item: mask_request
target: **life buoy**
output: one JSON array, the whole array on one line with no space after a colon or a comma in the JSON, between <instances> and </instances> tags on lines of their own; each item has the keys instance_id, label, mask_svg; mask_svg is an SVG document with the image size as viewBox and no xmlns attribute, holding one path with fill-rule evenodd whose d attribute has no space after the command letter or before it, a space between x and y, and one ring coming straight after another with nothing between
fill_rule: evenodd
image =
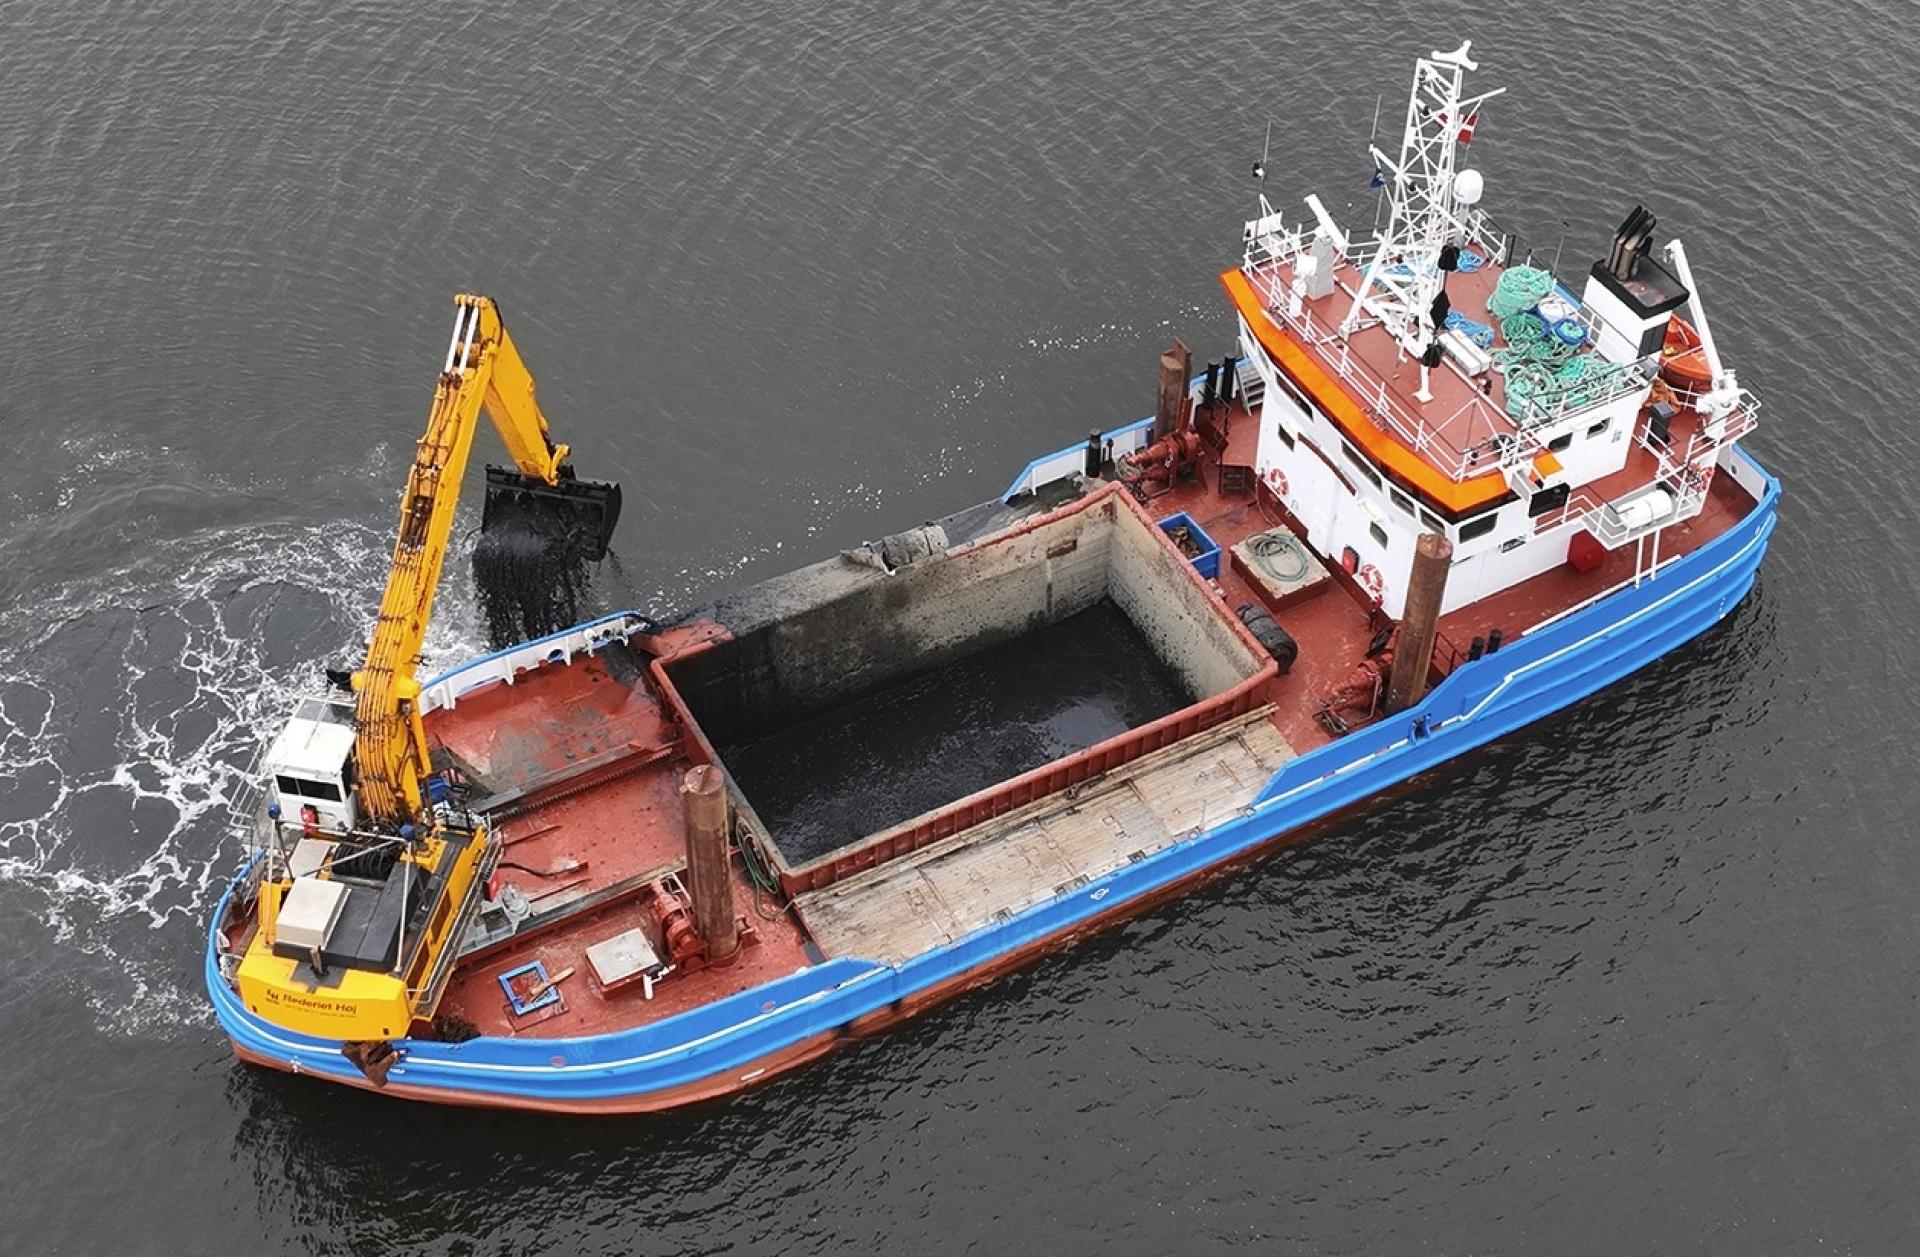
<instances>
[{"instance_id":1,"label":"life buoy","mask_svg":"<svg viewBox=\"0 0 1920 1257\"><path fill-rule=\"evenodd\" d=\"M1277 497L1284 498L1289 494L1289 483L1282 470L1277 467L1272 467L1267 473L1266 477L1269 488Z\"/></svg>"},{"instance_id":2,"label":"life buoy","mask_svg":"<svg viewBox=\"0 0 1920 1257\"><path fill-rule=\"evenodd\" d=\"M1355 580L1375 604L1382 603L1384 596L1384 577L1376 566L1370 563L1362 566L1355 575Z\"/></svg>"}]
</instances>

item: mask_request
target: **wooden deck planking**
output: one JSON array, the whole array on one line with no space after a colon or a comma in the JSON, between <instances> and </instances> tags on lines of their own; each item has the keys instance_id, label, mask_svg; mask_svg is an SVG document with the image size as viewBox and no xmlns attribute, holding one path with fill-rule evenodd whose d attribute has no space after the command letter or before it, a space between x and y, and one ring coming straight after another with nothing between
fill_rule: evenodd
<instances>
[{"instance_id":1,"label":"wooden deck planking","mask_svg":"<svg viewBox=\"0 0 1920 1257\"><path fill-rule=\"evenodd\" d=\"M1078 789L1042 800L876 869L799 897L795 902L813 938L828 955L862 957L898 963L1019 912L1167 846L1246 807L1273 771L1295 755L1263 709L1145 758Z\"/></svg>"}]
</instances>

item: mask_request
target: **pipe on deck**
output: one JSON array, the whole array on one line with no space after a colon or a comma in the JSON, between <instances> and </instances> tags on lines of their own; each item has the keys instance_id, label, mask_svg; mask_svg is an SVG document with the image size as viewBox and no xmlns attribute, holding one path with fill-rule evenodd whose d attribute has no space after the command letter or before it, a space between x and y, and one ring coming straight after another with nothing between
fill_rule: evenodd
<instances>
[{"instance_id":1,"label":"pipe on deck","mask_svg":"<svg viewBox=\"0 0 1920 1257\"><path fill-rule=\"evenodd\" d=\"M1427 691L1439 619L1452 557L1452 544L1438 532L1425 532L1418 538L1394 661L1387 688L1387 712L1398 712L1418 703Z\"/></svg>"},{"instance_id":2,"label":"pipe on deck","mask_svg":"<svg viewBox=\"0 0 1920 1257\"><path fill-rule=\"evenodd\" d=\"M729 844L729 804L724 774L717 766L701 765L686 772L681 789L685 819L688 890L691 895L695 925L705 943L710 964L731 959L739 946L738 919L733 905Z\"/></svg>"},{"instance_id":3,"label":"pipe on deck","mask_svg":"<svg viewBox=\"0 0 1920 1257\"><path fill-rule=\"evenodd\" d=\"M1189 384L1191 377L1191 353L1182 341L1176 338L1171 348L1160 356L1155 420L1152 431L1153 441L1157 442L1186 427Z\"/></svg>"}]
</instances>

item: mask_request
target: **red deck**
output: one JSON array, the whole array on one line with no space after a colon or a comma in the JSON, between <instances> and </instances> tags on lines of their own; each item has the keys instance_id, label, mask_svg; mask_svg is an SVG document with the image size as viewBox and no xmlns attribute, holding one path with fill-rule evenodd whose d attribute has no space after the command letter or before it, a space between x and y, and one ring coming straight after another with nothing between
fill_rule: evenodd
<instances>
[{"instance_id":1,"label":"red deck","mask_svg":"<svg viewBox=\"0 0 1920 1257\"><path fill-rule=\"evenodd\" d=\"M1293 257L1262 261L1250 272L1235 268L1221 277L1240 314L1265 348L1372 458L1432 502L1456 515L1498 499L1507 492L1499 467L1501 443L1519 442L1543 474L1557 470L1559 462L1507 414L1505 378L1497 372L1471 379L1447 359L1426 374L1381 323L1365 319L1347 335L1338 335L1362 282L1362 272L1349 261L1337 266L1333 291L1328 296L1301 300L1296 311L1288 295L1294 274ZM1497 321L1484 307L1505 268L1487 262L1475 270L1452 273L1445 289L1461 315L1492 327ZM1428 399L1419 396L1424 379Z\"/></svg>"},{"instance_id":2,"label":"red deck","mask_svg":"<svg viewBox=\"0 0 1920 1257\"><path fill-rule=\"evenodd\" d=\"M458 756L492 787L531 791L525 810L500 809L497 827L505 848L496 884L517 886L539 910L634 879L683 867L685 843L679 785L693 763L640 671L604 654L525 675L515 684L489 687L427 718L434 744ZM657 985L650 1001L638 985L603 994L583 957L587 947L652 920L639 898L633 894L461 965L440 1005L488 1034L559 1037L595 1034L645 1024L785 975L808 964L801 928L789 913L758 916L750 883L735 862L735 906L755 931L730 966L671 974ZM543 961L549 975L575 971L558 985L560 1004L515 1017L497 980L500 974L536 959Z\"/></svg>"},{"instance_id":3,"label":"red deck","mask_svg":"<svg viewBox=\"0 0 1920 1257\"><path fill-rule=\"evenodd\" d=\"M1303 752L1332 739L1315 715L1321 701L1340 686L1362 659L1378 624L1366 598L1335 564L1325 564L1332 577L1318 596L1288 606L1278 619L1301 648L1293 671L1273 683L1274 722L1295 749ZM1255 419L1237 403L1225 421L1227 441L1221 449L1205 451L1200 469L1149 504L1150 513L1161 517L1181 510L1192 516L1223 550L1218 582L1230 608L1260 600L1255 591L1224 559L1225 552L1251 535L1284 524L1305 540L1305 530L1276 498L1259 486L1250 494L1220 492L1220 466L1253 466L1257 435ZM1507 640L1632 578L1636 569L1636 547L1629 545L1608 553L1598 570L1581 574L1565 564L1441 617L1435 668L1445 671L1473 640L1498 628ZM1696 517L1662 530L1660 559L1686 554L1722 533L1755 504L1728 476L1715 476L1704 507ZM1653 481L1654 456L1636 445L1625 471L1594 486L1603 495ZM1674 426L1675 443L1683 445L1694 430L1688 418Z\"/></svg>"},{"instance_id":4,"label":"red deck","mask_svg":"<svg viewBox=\"0 0 1920 1257\"><path fill-rule=\"evenodd\" d=\"M1421 379L1419 364L1401 348L1384 326L1362 325L1338 343L1371 373L1385 382L1390 398L1408 414L1419 416L1438 440L1429 455L1438 470L1447 470L1439 464L1443 454L1459 455L1481 446L1496 434L1520 435L1520 431L1507 414L1504 377L1496 372L1486 378L1491 390L1486 393L1448 365L1428 372L1432 401L1422 403L1416 396ZM1484 307L1504 268L1489 263L1472 272L1456 272L1449 276L1447 290L1456 310L1480 323L1495 323ZM1362 278L1360 269L1344 261L1336 271L1336 286L1331 296L1303 302L1305 316L1316 328L1335 329L1345 319ZM1282 284L1291 283L1291 266L1275 262L1271 267ZM1312 350L1326 365L1333 365L1332 353L1317 347Z\"/></svg>"},{"instance_id":5,"label":"red deck","mask_svg":"<svg viewBox=\"0 0 1920 1257\"><path fill-rule=\"evenodd\" d=\"M639 985L601 991L583 955L589 946L653 920L637 884L685 865L680 783L686 771L709 756L698 734L662 707L651 671L637 653L615 646L566 666L547 667L476 693L428 717L428 730L439 751L463 765L485 792L505 848L497 884L518 887L540 913L595 892L615 897L462 963L440 1007L487 1034L553 1037L586 1036L645 1024L781 977L820 959L796 913L757 899L737 857L732 865L736 909L754 932L731 966L670 973L648 999ZM1294 668L1270 684L1273 722L1293 749L1302 753L1333 738L1316 716L1323 700L1347 681L1380 624L1365 597L1336 566L1318 595L1288 604L1279 619L1301 649ZM1223 493L1221 469L1254 464L1255 420L1238 407L1213 421L1226 432L1205 451L1199 467L1145 505L1154 517L1185 510L1225 549L1280 523L1305 534L1264 487ZM1633 545L1609 554L1597 570L1582 574L1565 565L1442 618L1438 670L1451 666L1452 650L1498 627L1509 638L1632 577L1636 562ZM1686 553L1721 533L1753 504L1742 490L1720 475L1698 517L1665 530L1662 556ZM558 1005L516 1017L497 980L501 974L538 958L552 975L567 971ZM1223 561L1217 583L1230 609L1259 598L1230 562ZM1637 449L1621 483L1646 483L1653 456Z\"/></svg>"}]
</instances>

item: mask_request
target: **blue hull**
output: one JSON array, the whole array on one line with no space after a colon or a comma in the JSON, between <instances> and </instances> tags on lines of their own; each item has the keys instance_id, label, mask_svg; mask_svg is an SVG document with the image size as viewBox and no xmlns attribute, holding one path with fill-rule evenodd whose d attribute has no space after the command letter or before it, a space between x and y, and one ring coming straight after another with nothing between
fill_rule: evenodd
<instances>
[{"instance_id":1,"label":"blue hull","mask_svg":"<svg viewBox=\"0 0 1920 1257\"><path fill-rule=\"evenodd\" d=\"M658 1108L736 1089L816 1052L854 1027L876 1025L1108 918L1123 916L1149 899L1598 691L1697 636L1722 618L1750 590L1776 521L1779 484L1740 455L1761 487L1757 507L1726 533L1636 585L1622 588L1512 642L1495 654L1458 667L1419 707L1302 755L1279 770L1247 811L1220 825L1011 918L898 966L840 958L699 1009L634 1030L586 1038L517 1040L487 1037L460 1044L405 1040L403 1060L390 1073L390 1089L412 1098L545 1109L631 1111ZM219 1021L244 1057L364 1087L366 1081L332 1041L290 1034L250 1014L220 976L210 933L205 978ZM234 887L229 888L214 919L222 919Z\"/></svg>"}]
</instances>

